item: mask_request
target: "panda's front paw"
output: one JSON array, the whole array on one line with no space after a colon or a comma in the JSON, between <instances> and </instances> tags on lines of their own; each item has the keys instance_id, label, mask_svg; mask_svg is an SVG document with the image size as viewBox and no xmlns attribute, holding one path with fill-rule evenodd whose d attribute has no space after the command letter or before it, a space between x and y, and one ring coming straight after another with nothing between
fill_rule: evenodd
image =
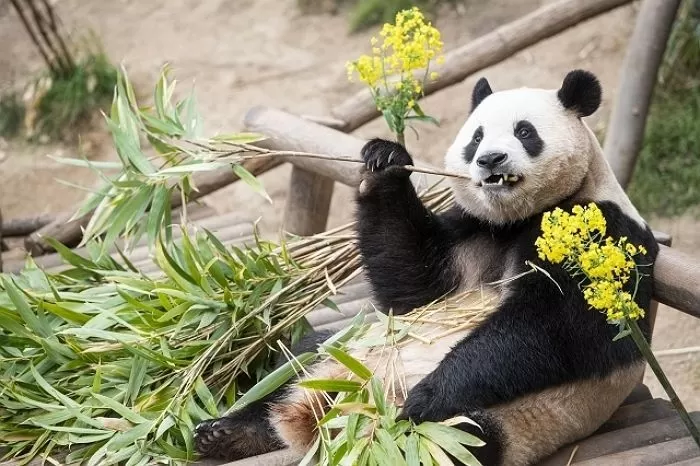
<instances>
[{"instance_id":1,"label":"panda's front paw","mask_svg":"<svg viewBox=\"0 0 700 466\"><path fill-rule=\"evenodd\" d=\"M449 394L445 383L435 382L429 375L410 390L400 415L400 419L409 419L416 423L428 421L436 422L445 420L463 413L464 407L460 407L454 395Z\"/></svg>"},{"instance_id":2,"label":"panda's front paw","mask_svg":"<svg viewBox=\"0 0 700 466\"><path fill-rule=\"evenodd\" d=\"M410 175L410 171L400 168L406 165L413 165L413 159L403 146L395 142L376 138L366 143L361 152L361 157L365 164L365 169L370 172L379 174L384 173L401 174L406 176Z\"/></svg>"}]
</instances>

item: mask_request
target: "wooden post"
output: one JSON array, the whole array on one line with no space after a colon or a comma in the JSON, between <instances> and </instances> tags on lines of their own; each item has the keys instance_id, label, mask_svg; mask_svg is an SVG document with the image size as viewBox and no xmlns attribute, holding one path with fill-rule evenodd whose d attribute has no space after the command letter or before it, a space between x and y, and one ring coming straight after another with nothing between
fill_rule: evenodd
<instances>
[{"instance_id":1,"label":"wooden post","mask_svg":"<svg viewBox=\"0 0 700 466\"><path fill-rule=\"evenodd\" d=\"M325 231L335 181L327 177L307 171L299 167L294 166L292 172L284 216L284 230L295 235L308 236Z\"/></svg>"},{"instance_id":2,"label":"wooden post","mask_svg":"<svg viewBox=\"0 0 700 466\"><path fill-rule=\"evenodd\" d=\"M681 0L643 0L636 23L622 66L621 76L618 87L618 92L605 139L604 152L619 183L626 189L632 176L638 155L642 145L647 115L659 69L678 8Z\"/></svg>"}]
</instances>

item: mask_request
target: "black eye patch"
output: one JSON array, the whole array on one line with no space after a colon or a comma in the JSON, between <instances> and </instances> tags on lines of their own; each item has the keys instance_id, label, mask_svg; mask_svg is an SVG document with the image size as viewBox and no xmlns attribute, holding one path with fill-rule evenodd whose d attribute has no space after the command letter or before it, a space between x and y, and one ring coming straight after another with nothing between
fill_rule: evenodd
<instances>
[{"instance_id":1,"label":"black eye patch","mask_svg":"<svg viewBox=\"0 0 700 466\"><path fill-rule=\"evenodd\" d=\"M519 140L530 157L535 157L541 154L544 148L544 142L540 137L535 127L527 120L521 120L515 125L514 132L514 136Z\"/></svg>"},{"instance_id":2,"label":"black eye patch","mask_svg":"<svg viewBox=\"0 0 700 466\"><path fill-rule=\"evenodd\" d=\"M477 149L484 136L483 128L480 126L475 132L472 139L468 145L463 148L463 154L465 159L469 164L473 159Z\"/></svg>"}]
</instances>

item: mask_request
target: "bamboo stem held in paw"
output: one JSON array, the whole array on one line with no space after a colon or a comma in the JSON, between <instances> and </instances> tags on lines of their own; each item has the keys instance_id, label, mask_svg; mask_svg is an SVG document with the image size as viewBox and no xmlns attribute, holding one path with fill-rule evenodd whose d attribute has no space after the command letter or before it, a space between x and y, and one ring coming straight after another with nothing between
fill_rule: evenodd
<instances>
[{"instance_id":1,"label":"bamboo stem held in paw","mask_svg":"<svg viewBox=\"0 0 700 466\"><path fill-rule=\"evenodd\" d=\"M331 155L294 151L284 151L270 150L248 145L240 144L241 147L247 150L257 152L253 154L238 155L236 152L228 153L238 162L263 157L302 157L332 161L356 163L360 164L365 162L357 158L330 156ZM410 171L427 174L470 180L470 176L466 174L452 172L431 168L427 168L417 167L413 165L407 165L402 167Z\"/></svg>"}]
</instances>

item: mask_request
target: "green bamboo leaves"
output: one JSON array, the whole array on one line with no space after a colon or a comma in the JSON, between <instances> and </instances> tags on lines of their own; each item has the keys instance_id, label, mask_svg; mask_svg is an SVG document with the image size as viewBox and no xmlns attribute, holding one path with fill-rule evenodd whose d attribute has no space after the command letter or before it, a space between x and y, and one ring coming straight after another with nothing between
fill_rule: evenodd
<instances>
[{"instance_id":1,"label":"green bamboo leaves","mask_svg":"<svg viewBox=\"0 0 700 466\"><path fill-rule=\"evenodd\" d=\"M154 280L120 265L98 247L91 247L92 257L82 257L59 245L58 249L74 267L61 274L48 275L31 264L18 276L0 275L0 446L9 458L28 461L38 455L67 454L64 463L145 465L158 461L172 465L194 460L192 432L197 422L220 415L238 399L238 395L271 371L271 346L278 340L290 343L309 327L303 316L332 294L327 277L340 284L355 274L355 267L326 268L324 255L329 252L324 240L307 240L305 244L280 247L257 238L251 247L225 247L209 232L191 233L185 228L179 244L156 243L155 257L163 275ZM274 390L278 385L250 392L235 405ZM293 260L286 251L301 248ZM274 372L279 385L286 375Z\"/></svg>"},{"instance_id":2,"label":"green bamboo leaves","mask_svg":"<svg viewBox=\"0 0 700 466\"><path fill-rule=\"evenodd\" d=\"M230 153L232 149L225 144L248 144L262 140L261 136L248 133L216 136L212 138L203 138L203 122L197 110L194 92L181 101L174 101L176 81L169 81L169 68L165 66L156 85L151 107L139 105L133 88L124 69L119 75L110 112L105 118L120 162L93 162L86 159L65 159L53 157L57 161L74 166L89 168L97 172L104 182L103 188L92 192L75 217L94 211L83 235L83 245L95 238L102 238L103 248L110 249L120 237L128 247L136 243L145 233L149 245L153 245L161 233L169 243L172 236L171 210L175 202L185 204L196 189L193 174L230 167L241 180L266 199L270 199L260 181L242 166L238 159L220 160L222 154Z\"/></svg>"}]
</instances>

